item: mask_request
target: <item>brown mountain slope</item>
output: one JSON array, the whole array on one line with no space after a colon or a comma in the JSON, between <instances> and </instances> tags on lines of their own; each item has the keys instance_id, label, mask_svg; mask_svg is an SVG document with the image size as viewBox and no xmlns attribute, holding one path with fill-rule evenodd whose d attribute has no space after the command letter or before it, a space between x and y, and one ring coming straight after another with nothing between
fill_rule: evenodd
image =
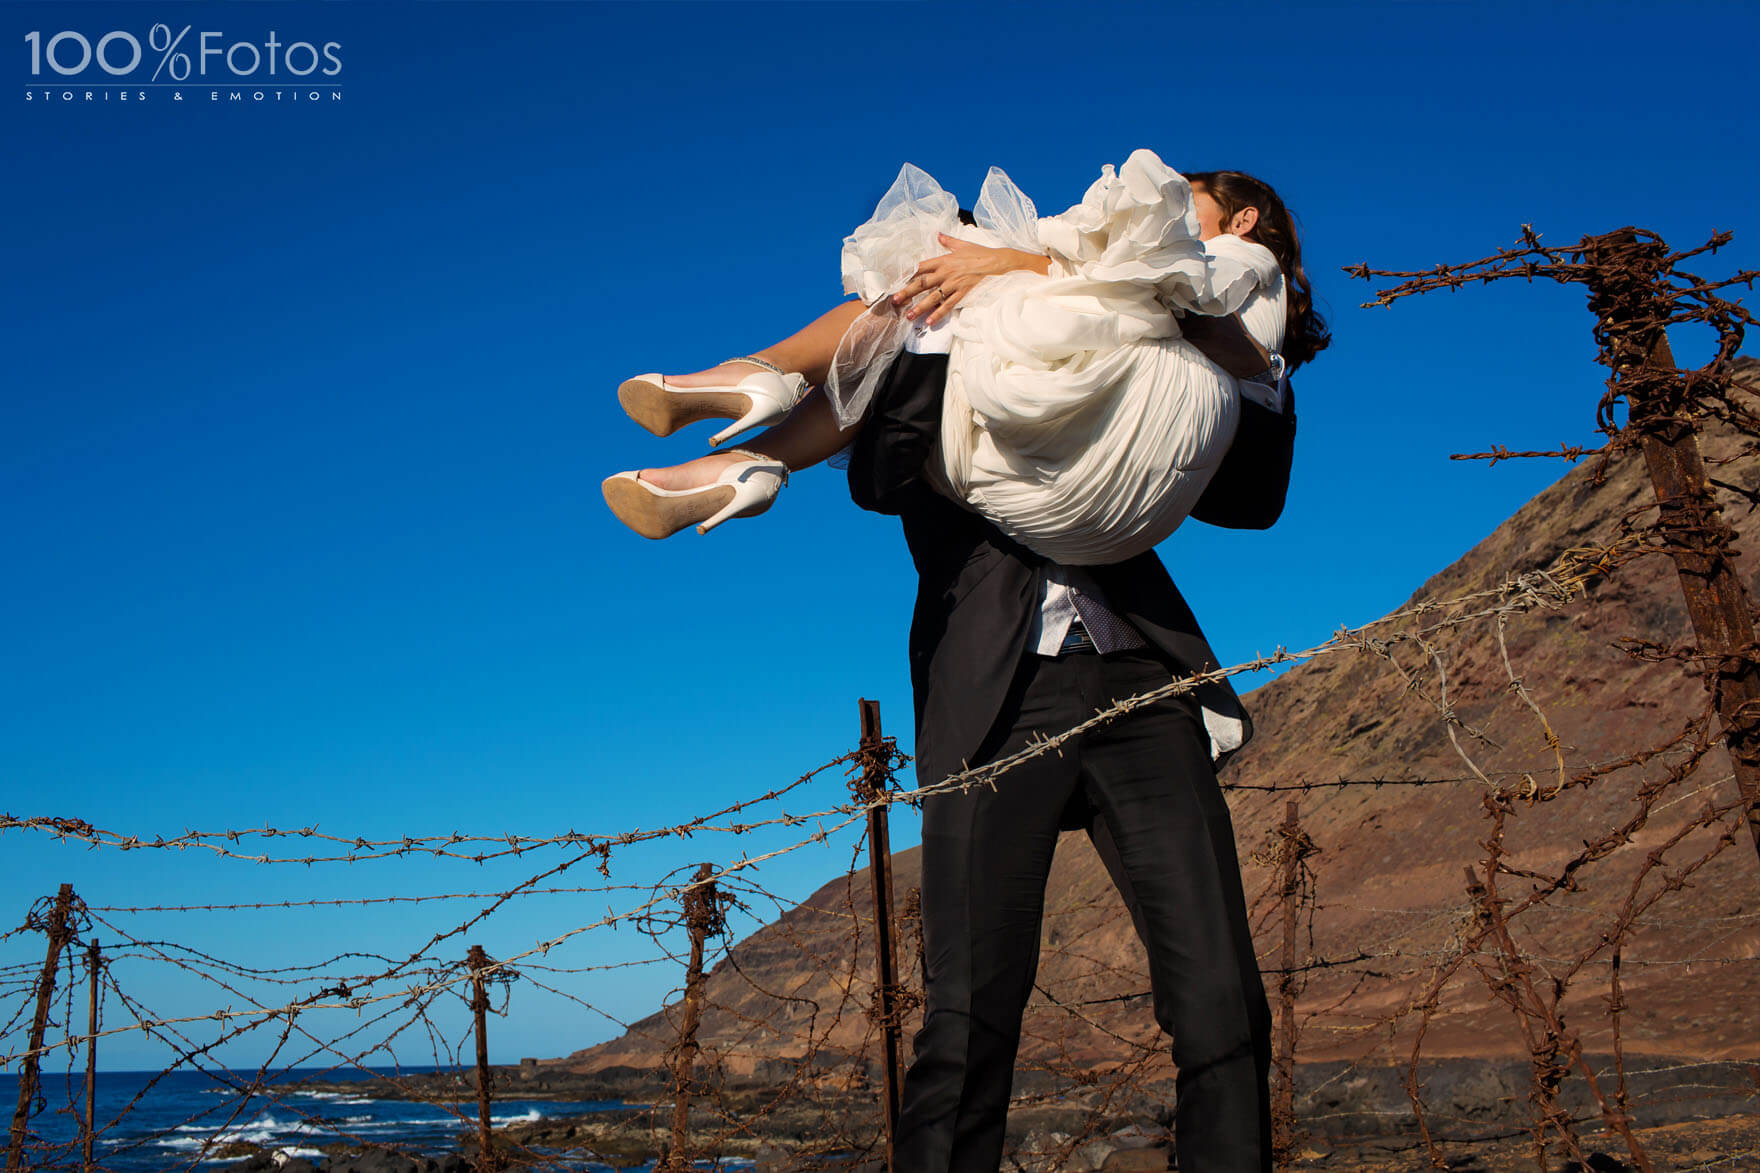
<instances>
[{"instance_id":1,"label":"brown mountain slope","mask_svg":"<svg viewBox=\"0 0 1760 1173\"><path fill-rule=\"evenodd\" d=\"M1476 768L1499 782L1528 772L1540 788L1558 783L1561 771L1537 715L1511 687L1494 621L1487 619L1388 647L1389 657L1345 649L1302 663L1247 697L1259 735L1225 774L1263 966L1279 967L1283 926L1274 867L1250 858L1269 844L1292 796L1314 845L1312 926L1300 918L1299 962L1318 961L1300 995L1298 1059L1404 1060L1411 1052L1417 1022L1409 1009L1470 914L1463 868L1486 858L1486 787L1457 751L1435 701L1443 697L1465 727L1455 734ZM1654 555L1626 564L1569 605L1510 616L1503 632L1510 666L1559 738L1565 774L1662 744L1705 703L1702 685L1676 663L1633 659L1618 645L1623 636L1670 641L1691 639L1672 563ZM702 1031L706 1059L736 1074L781 1070L812 1047L854 1053L871 1035L870 893L865 874L832 880L804 903L734 947L710 975ZM1727 1059L1760 1053L1760 1006L1752 996L1760 947L1760 869L1743 833L1642 917L1623 943L1621 1036L1627 1051ZM1022 1065L1068 1071L1138 1060L1146 1075L1164 1075L1170 1066L1150 1014L1143 954L1122 906L1084 836L1062 841L1050 883L1039 984L1021 1053ZM1514 937L1547 977L1566 980L1562 1012L1590 1050L1606 1050L1607 950L1573 975L1567 962L1595 944L1629 896L1647 854L1708 803L1735 797L1721 748L1664 796L1633 840L1582 871L1577 886L1513 922ZM1591 484L1591 461L1575 467L1413 595L1409 605L1493 588L1518 573L1548 566L1562 550L1610 541L1620 516L1653 500L1641 460L1630 453L1612 461L1604 484ZM1661 777L1678 752L1514 810L1503 841L1511 864L1543 874L1630 816L1640 782ZM1429 1057L1527 1055L1519 1021L1470 964L1443 991L1421 1049ZM657 1064L674 1031L670 1006L616 1038L563 1061L578 1071ZM1723 492L1724 513L1741 537L1740 572L1760 598L1759 517L1737 493ZM1702 828L1673 845L1639 890L1654 893L1719 838ZM899 904L919 879L915 848L892 858ZM1760 470L1751 459L1714 468L1716 479L1760 489ZM1734 453L1734 437L1710 436L1703 445L1708 459ZM901 927L904 975L916 976L909 921ZM1531 881L1504 875L1500 894L1519 900ZM1345 779L1430 783L1324 786ZM1408 622L1374 629L1379 637L1415 629ZM1755 385L1760 364L1746 359L1745 378Z\"/></svg>"}]
</instances>

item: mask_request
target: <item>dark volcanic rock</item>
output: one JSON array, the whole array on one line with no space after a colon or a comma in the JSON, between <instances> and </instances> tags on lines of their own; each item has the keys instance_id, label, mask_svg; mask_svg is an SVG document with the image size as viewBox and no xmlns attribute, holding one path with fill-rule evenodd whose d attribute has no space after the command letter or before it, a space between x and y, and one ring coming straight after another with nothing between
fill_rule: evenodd
<instances>
[{"instance_id":1,"label":"dark volcanic rock","mask_svg":"<svg viewBox=\"0 0 1760 1173\"><path fill-rule=\"evenodd\" d=\"M1160 1173L1173 1167L1171 1149L1164 1147L1153 1147L1116 1150L1108 1155L1100 1167L1102 1173Z\"/></svg>"},{"instance_id":2,"label":"dark volcanic rock","mask_svg":"<svg viewBox=\"0 0 1760 1173\"><path fill-rule=\"evenodd\" d=\"M330 1158L324 1164L324 1173L430 1173L439 1163L430 1159L417 1159L399 1154L380 1151L370 1151L357 1155Z\"/></svg>"},{"instance_id":3,"label":"dark volcanic rock","mask_svg":"<svg viewBox=\"0 0 1760 1173\"><path fill-rule=\"evenodd\" d=\"M492 1093L499 1098L510 1097L526 1100L582 1102L602 1101L649 1102L666 1092L672 1083L659 1072L626 1067L608 1068L585 1076L553 1065L534 1067L492 1067L490 1077ZM309 1080L298 1085L305 1090L360 1096L380 1100L434 1102L474 1100L476 1094L474 1071L422 1073L351 1081Z\"/></svg>"}]
</instances>

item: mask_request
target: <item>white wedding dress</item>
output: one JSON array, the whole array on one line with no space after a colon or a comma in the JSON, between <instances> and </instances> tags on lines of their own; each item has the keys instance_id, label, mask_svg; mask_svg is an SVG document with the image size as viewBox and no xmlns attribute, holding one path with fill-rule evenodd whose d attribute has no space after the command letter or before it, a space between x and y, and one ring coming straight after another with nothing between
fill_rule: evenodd
<instances>
[{"instance_id":1,"label":"white wedding dress","mask_svg":"<svg viewBox=\"0 0 1760 1173\"><path fill-rule=\"evenodd\" d=\"M844 288L871 303L841 341L825 390L844 427L861 418L890 359L918 326L882 300L908 282L922 259L945 253L936 234L1050 255L1050 274L1020 271L985 278L954 308L937 472L945 489L1028 547L1066 566L1117 562L1150 548L1174 532L1193 507L1233 439L1243 387L1182 338L1174 309L1213 316L1239 312L1247 330L1273 353L1281 349L1285 310L1284 279L1273 255L1261 245L1231 235L1201 242L1189 183L1148 149L1138 149L1116 171L1109 163L1078 205L1045 219L999 168L991 168L974 211L977 227L959 223L957 201L919 168L907 164L871 218L844 241Z\"/></svg>"}]
</instances>

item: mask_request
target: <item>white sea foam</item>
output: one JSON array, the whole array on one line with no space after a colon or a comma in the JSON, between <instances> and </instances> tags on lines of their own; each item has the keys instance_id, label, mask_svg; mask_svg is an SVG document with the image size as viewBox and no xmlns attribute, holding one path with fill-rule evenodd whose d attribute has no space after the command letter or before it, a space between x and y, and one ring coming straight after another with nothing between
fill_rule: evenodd
<instances>
[{"instance_id":1,"label":"white sea foam","mask_svg":"<svg viewBox=\"0 0 1760 1173\"><path fill-rule=\"evenodd\" d=\"M427 1126L432 1127L454 1125L458 1122L455 1118L448 1116L434 1116L414 1118L387 1118L379 1119L363 1118L359 1126L363 1128L382 1128L412 1126Z\"/></svg>"},{"instance_id":2,"label":"white sea foam","mask_svg":"<svg viewBox=\"0 0 1760 1173\"><path fill-rule=\"evenodd\" d=\"M228 1129L222 1126L178 1125L172 1131L178 1135L161 1138L157 1143L162 1147L183 1150L199 1150L234 1143L249 1143L266 1147L278 1138L290 1136L307 1136L323 1131L321 1127L305 1121L281 1121L270 1115L263 1115L246 1124Z\"/></svg>"},{"instance_id":3,"label":"white sea foam","mask_svg":"<svg viewBox=\"0 0 1760 1173\"><path fill-rule=\"evenodd\" d=\"M371 1098L348 1093L320 1091L303 1091L294 1093L305 1098L323 1101L330 1101L343 1104L369 1104L377 1102Z\"/></svg>"},{"instance_id":4,"label":"white sea foam","mask_svg":"<svg viewBox=\"0 0 1760 1173\"><path fill-rule=\"evenodd\" d=\"M491 1116L491 1122L495 1125L505 1125L515 1123L525 1123L534 1122L545 1118L544 1114L539 1109L533 1108L523 1114L515 1116Z\"/></svg>"}]
</instances>

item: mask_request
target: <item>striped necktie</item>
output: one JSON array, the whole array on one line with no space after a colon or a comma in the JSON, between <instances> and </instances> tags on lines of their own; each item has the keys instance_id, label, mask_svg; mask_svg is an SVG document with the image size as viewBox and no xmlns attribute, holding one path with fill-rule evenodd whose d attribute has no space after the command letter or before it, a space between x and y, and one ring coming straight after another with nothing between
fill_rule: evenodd
<instances>
[{"instance_id":1,"label":"striped necktie","mask_svg":"<svg viewBox=\"0 0 1760 1173\"><path fill-rule=\"evenodd\" d=\"M1080 620L1093 642L1097 651L1103 654L1116 651L1145 647L1147 642L1133 626L1111 610L1097 597L1085 593L1071 584L1069 592Z\"/></svg>"}]
</instances>

